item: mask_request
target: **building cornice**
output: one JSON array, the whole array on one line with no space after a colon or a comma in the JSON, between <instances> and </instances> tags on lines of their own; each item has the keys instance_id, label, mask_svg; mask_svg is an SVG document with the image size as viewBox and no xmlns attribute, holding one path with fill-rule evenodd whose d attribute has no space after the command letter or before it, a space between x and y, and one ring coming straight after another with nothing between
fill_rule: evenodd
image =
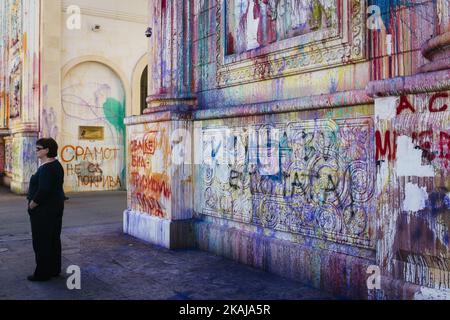
<instances>
[{"instance_id":1,"label":"building cornice","mask_svg":"<svg viewBox=\"0 0 450 320\"><path fill-rule=\"evenodd\" d=\"M414 94L431 92L449 90L450 88L450 70L446 70L417 74L410 76L391 78L383 80L372 81L367 85L366 90L368 96L376 98L376 97L397 96L408 94Z\"/></svg>"},{"instance_id":2,"label":"building cornice","mask_svg":"<svg viewBox=\"0 0 450 320\"><path fill-rule=\"evenodd\" d=\"M110 10L91 7L84 6L80 6L81 12L82 15L86 15L99 17L130 22L138 23L147 24L148 20L145 15L140 15L132 14L122 11ZM71 6L70 2L64 1L62 5L62 11L67 14L67 9Z\"/></svg>"}]
</instances>

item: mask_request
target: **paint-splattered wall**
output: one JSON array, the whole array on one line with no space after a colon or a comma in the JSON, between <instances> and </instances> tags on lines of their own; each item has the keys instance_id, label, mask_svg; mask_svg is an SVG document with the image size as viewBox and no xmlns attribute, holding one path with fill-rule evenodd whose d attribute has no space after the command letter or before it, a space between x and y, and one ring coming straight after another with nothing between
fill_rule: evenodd
<instances>
[{"instance_id":1,"label":"paint-splattered wall","mask_svg":"<svg viewBox=\"0 0 450 320\"><path fill-rule=\"evenodd\" d=\"M263 117L197 122L203 138L196 146L194 153L203 155L196 178L196 211L204 215L236 221L276 231L288 232L294 241L309 236L364 248L375 248L374 228L375 206L374 198L375 176L372 136L374 128L371 118L366 116L372 113L371 107L348 110L348 117L338 120L335 114L322 110L271 117L270 121Z\"/></svg>"},{"instance_id":2,"label":"paint-splattered wall","mask_svg":"<svg viewBox=\"0 0 450 320\"><path fill-rule=\"evenodd\" d=\"M5 173L5 145L3 139L1 139L0 142L0 176L3 176Z\"/></svg>"},{"instance_id":3,"label":"paint-splattered wall","mask_svg":"<svg viewBox=\"0 0 450 320\"><path fill-rule=\"evenodd\" d=\"M6 71L7 65L6 61L7 57L7 53L6 49L8 43L6 34L8 33L6 14L6 2L2 2L0 6L0 31L2 36L0 38L0 128L6 128L7 124L7 118L6 113L7 109L6 100L6 83L7 73Z\"/></svg>"},{"instance_id":4,"label":"paint-splattered wall","mask_svg":"<svg viewBox=\"0 0 450 320\"><path fill-rule=\"evenodd\" d=\"M133 156L128 168L139 167L134 176L153 177L153 167L162 168L171 184L172 199L167 215L161 215L159 205L142 206L136 195L136 188L129 190L129 208L124 213L124 231L143 239L172 247L153 234L189 239L193 232L197 247L298 280L341 296L364 298L450 298L449 193L449 151L450 29L449 0L402 1L376 0L292 0L203 0L199 1L166 0L149 2L152 28L149 107L145 116L127 119L129 150ZM145 134L162 127L167 128L173 158L169 164L144 152L145 148L156 143ZM192 177L189 170L181 179L175 168L185 168L174 162L177 151L186 159L194 158ZM192 142L192 149L186 146L181 153L176 148L182 141L173 129L180 119L187 122L184 138ZM194 231L176 229L181 215ZM183 190L183 197L174 196L176 190ZM195 201L192 209L186 193ZM162 185L151 181L153 187Z\"/></svg>"},{"instance_id":5,"label":"paint-splattered wall","mask_svg":"<svg viewBox=\"0 0 450 320\"><path fill-rule=\"evenodd\" d=\"M1 64L2 76L0 82L0 96L2 100L0 104L0 113L8 117L3 117L1 122L5 128L8 123L8 118L11 119L11 127L22 122L36 121L37 115L39 96L38 84L39 78L39 36L36 27L39 26L39 5L34 1L7 0L2 2L1 18L2 36L0 47Z\"/></svg>"},{"instance_id":6,"label":"paint-splattered wall","mask_svg":"<svg viewBox=\"0 0 450 320\"><path fill-rule=\"evenodd\" d=\"M310 33L319 32L324 29L337 27L339 10L337 1L306 1L302 0L288 1L284 0L280 1L258 1L232 0L225 3L225 7L227 23L226 28L226 53L229 54L241 53L282 40Z\"/></svg>"},{"instance_id":7,"label":"paint-splattered wall","mask_svg":"<svg viewBox=\"0 0 450 320\"><path fill-rule=\"evenodd\" d=\"M450 183L449 179L450 141L449 123L450 115L448 108L450 104L449 91L382 98L378 99L375 108L376 112L377 128L375 135L378 181L377 190L379 231L385 235L379 249L380 260L384 261L384 267L398 277L422 286L443 289L450 289L449 247L450 213Z\"/></svg>"},{"instance_id":8,"label":"paint-splattered wall","mask_svg":"<svg viewBox=\"0 0 450 320\"><path fill-rule=\"evenodd\" d=\"M22 154L37 137L53 137L60 147L58 156L66 171L66 191L83 191L116 190L125 188L125 127L122 119L133 110L141 110L141 105L131 106L132 95L140 97L141 86L139 81L132 84L133 79L140 79L145 66L146 40L144 33L146 26L146 0L137 0L125 5L123 1L113 0L86 1L82 0L65 1L55 0L38 1L34 0L7 0L0 3L0 25L1 29L0 50L0 135L12 136L11 146L17 146L17 152L11 152L12 158L5 158L5 166L11 173L13 190L22 193L26 191L29 178L21 173L24 167L28 173L37 163L37 159L32 159L35 153ZM100 25L100 30L91 30L94 24ZM68 10L71 5L75 5L75 11ZM73 18L80 23L71 24Z\"/></svg>"},{"instance_id":9,"label":"paint-splattered wall","mask_svg":"<svg viewBox=\"0 0 450 320\"><path fill-rule=\"evenodd\" d=\"M194 13L194 56L196 92L200 95L199 100L201 105L210 107L276 100L295 97L364 88L370 80L413 74L426 61L420 52L421 45L437 32L436 1L306 1L231 1L204 0L196 2ZM376 29L368 30L366 26L378 11L381 18ZM380 10L366 15L366 8L375 4ZM216 77L222 88L234 84L245 84L227 89L217 90ZM301 15L296 10L305 4L307 8ZM305 71L324 68L328 70L310 73ZM328 9L334 7L333 14L328 14ZM441 0L444 8L449 3ZM283 36L279 33L293 35L297 36ZM355 65L352 61L362 61ZM340 67L330 69L334 65Z\"/></svg>"},{"instance_id":10,"label":"paint-splattered wall","mask_svg":"<svg viewBox=\"0 0 450 320\"><path fill-rule=\"evenodd\" d=\"M129 182L127 190L129 195L128 200L129 208L137 212L148 213L156 217L165 218L170 213L172 196L170 176L171 148L169 140L169 128L163 124L143 125L134 126L129 129L128 136L133 137L127 148L129 157L128 170Z\"/></svg>"},{"instance_id":11,"label":"paint-splattered wall","mask_svg":"<svg viewBox=\"0 0 450 320\"><path fill-rule=\"evenodd\" d=\"M0 48L1 60L1 66L0 95L1 99L0 106L0 110L2 117L2 127L6 127L8 123L7 119L10 114L13 119L19 115L21 100L21 95L19 90L21 90L21 67L22 61L21 57L22 23L22 8L21 1L3 1L0 10L1 18L2 36ZM12 104L12 113L10 109Z\"/></svg>"},{"instance_id":12,"label":"paint-splattered wall","mask_svg":"<svg viewBox=\"0 0 450 320\"><path fill-rule=\"evenodd\" d=\"M362 45L364 38L364 7L360 4L351 6L345 1L325 1L323 5L318 1L309 2L295 1L234 1L241 6L230 7L230 2L206 0L197 2L194 12L194 61L196 76L196 91L200 93L200 104L211 107L222 105L236 105L247 103L299 97L303 91L312 94L362 87L360 82L354 80L355 75L362 77L366 76L359 67L351 64L344 68L330 72L305 73L305 71L342 64L348 59L359 60L366 49ZM216 78L221 87L242 84L228 89L217 90ZM243 40L250 42L248 50L234 48L236 42L238 47L246 48L247 44ZM336 21L350 23L347 27L342 28ZM306 9L299 13L295 3L299 6L306 6ZM314 59L310 59L306 52L314 53ZM240 18L235 17L239 11L243 12ZM253 13L247 8L247 4L253 7ZM332 14L328 13L332 7L336 7ZM267 79L277 79L270 81L259 81Z\"/></svg>"},{"instance_id":13,"label":"paint-splattered wall","mask_svg":"<svg viewBox=\"0 0 450 320\"><path fill-rule=\"evenodd\" d=\"M444 291L449 289L449 191L448 166L449 138L448 89L449 51L433 49L448 46L449 19L449 0L427 1L342 0L332 1L241 1L203 0L194 3L193 36L194 92L198 100L199 111L194 112L195 127L194 154L202 156L195 166L194 193L195 215L204 222L198 225L196 237L200 247L271 271L301 279L323 288L352 296L367 296L366 273L368 265L378 265L386 279L401 279L400 288L389 281L380 297L423 297L420 286ZM296 254L304 255L316 255L312 262L298 261ZM278 245L278 240L302 245L303 249L289 245ZM426 71L438 72L426 78L415 74ZM257 241L263 238L271 244L261 248ZM273 155L268 160L260 161L261 153ZM302 271L295 271L294 263L300 263ZM371 89L377 80L385 81Z\"/></svg>"},{"instance_id":14,"label":"paint-splattered wall","mask_svg":"<svg viewBox=\"0 0 450 320\"><path fill-rule=\"evenodd\" d=\"M35 170L36 162L33 149L28 146L35 141L38 128L38 119L40 96L40 46L40 39L39 35L40 25L40 5L38 1L24 0L8 0L1 3L0 14L0 24L2 37L0 44L0 128L9 129L1 131L3 135L10 134L12 138L12 153L5 152L5 165L7 176L10 172L12 176L12 189L22 193L26 191L28 180L31 172ZM13 163L9 163L8 154L12 154Z\"/></svg>"},{"instance_id":15,"label":"paint-splattered wall","mask_svg":"<svg viewBox=\"0 0 450 320\"><path fill-rule=\"evenodd\" d=\"M5 161L4 169L5 175L11 177L12 175L12 166L13 162L12 153L12 143L11 138L6 138L5 141L5 149L4 153Z\"/></svg>"},{"instance_id":16,"label":"paint-splattered wall","mask_svg":"<svg viewBox=\"0 0 450 320\"><path fill-rule=\"evenodd\" d=\"M131 106L131 95L140 95L141 84L130 83L137 73L140 80L142 72L137 66L146 53L146 39L144 33L146 26L145 0L134 1L126 5L121 1L92 1L76 0L62 2L62 18L68 19L67 9L72 5L79 6L81 15L79 29L69 30L64 23L57 26L61 31L61 49L60 55L62 71L61 106L54 106L45 102L42 118L43 126L47 132L57 135L61 146L60 155L66 173L65 186L66 191L124 190L126 186L125 140L126 134L123 120L126 114L130 115L133 109L140 110L140 106ZM95 32L91 29L94 24L99 25L99 30Z\"/></svg>"}]
</instances>

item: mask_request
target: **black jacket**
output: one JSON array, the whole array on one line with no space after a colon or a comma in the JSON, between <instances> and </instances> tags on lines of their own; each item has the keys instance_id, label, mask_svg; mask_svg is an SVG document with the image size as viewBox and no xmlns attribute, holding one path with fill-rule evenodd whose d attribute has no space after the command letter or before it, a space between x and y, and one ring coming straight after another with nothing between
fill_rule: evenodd
<instances>
[{"instance_id":1,"label":"black jacket","mask_svg":"<svg viewBox=\"0 0 450 320\"><path fill-rule=\"evenodd\" d=\"M32 200L39 205L43 206L54 203L58 203L64 201L65 195L63 190L64 174L63 167L58 160L40 166L35 174L31 177L27 199L30 201Z\"/></svg>"}]
</instances>

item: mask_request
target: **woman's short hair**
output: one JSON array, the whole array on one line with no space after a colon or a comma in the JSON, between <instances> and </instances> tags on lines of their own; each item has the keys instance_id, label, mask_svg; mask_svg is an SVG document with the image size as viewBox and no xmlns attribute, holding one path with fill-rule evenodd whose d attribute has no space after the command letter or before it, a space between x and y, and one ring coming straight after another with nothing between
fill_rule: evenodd
<instances>
[{"instance_id":1,"label":"woman's short hair","mask_svg":"<svg viewBox=\"0 0 450 320\"><path fill-rule=\"evenodd\" d=\"M50 138L40 138L36 143L36 145L42 146L45 149L49 148L49 151L46 157L53 158L57 156L58 149L58 145L56 141L54 139Z\"/></svg>"}]
</instances>

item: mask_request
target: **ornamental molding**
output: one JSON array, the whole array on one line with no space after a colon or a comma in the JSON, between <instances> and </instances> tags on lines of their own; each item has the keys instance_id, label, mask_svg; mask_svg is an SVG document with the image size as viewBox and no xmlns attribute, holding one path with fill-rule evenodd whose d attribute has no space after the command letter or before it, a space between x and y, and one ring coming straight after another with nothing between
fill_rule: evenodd
<instances>
[{"instance_id":1,"label":"ornamental molding","mask_svg":"<svg viewBox=\"0 0 450 320\"><path fill-rule=\"evenodd\" d=\"M340 18L336 27L283 40L239 54L226 55L226 0L216 0L217 7L216 14L216 56L217 70L216 79L218 87L225 87L293 75L328 68L339 65L352 63L366 59L365 40L365 14L366 2L358 0L347 0L337 1Z\"/></svg>"},{"instance_id":2,"label":"ornamental molding","mask_svg":"<svg viewBox=\"0 0 450 320\"><path fill-rule=\"evenodd\" d=\"M100 17L109 19L118 20L143 24L147 24L148 20L147 16L134 14L127 12L112 10L103 9L92 7L83 6L79 6L81 10L81 15L86 15ZM67 10L72 4L69 2L63 4L61 8L63 13L67 13Z\"/></svg>"}]
</instances>

